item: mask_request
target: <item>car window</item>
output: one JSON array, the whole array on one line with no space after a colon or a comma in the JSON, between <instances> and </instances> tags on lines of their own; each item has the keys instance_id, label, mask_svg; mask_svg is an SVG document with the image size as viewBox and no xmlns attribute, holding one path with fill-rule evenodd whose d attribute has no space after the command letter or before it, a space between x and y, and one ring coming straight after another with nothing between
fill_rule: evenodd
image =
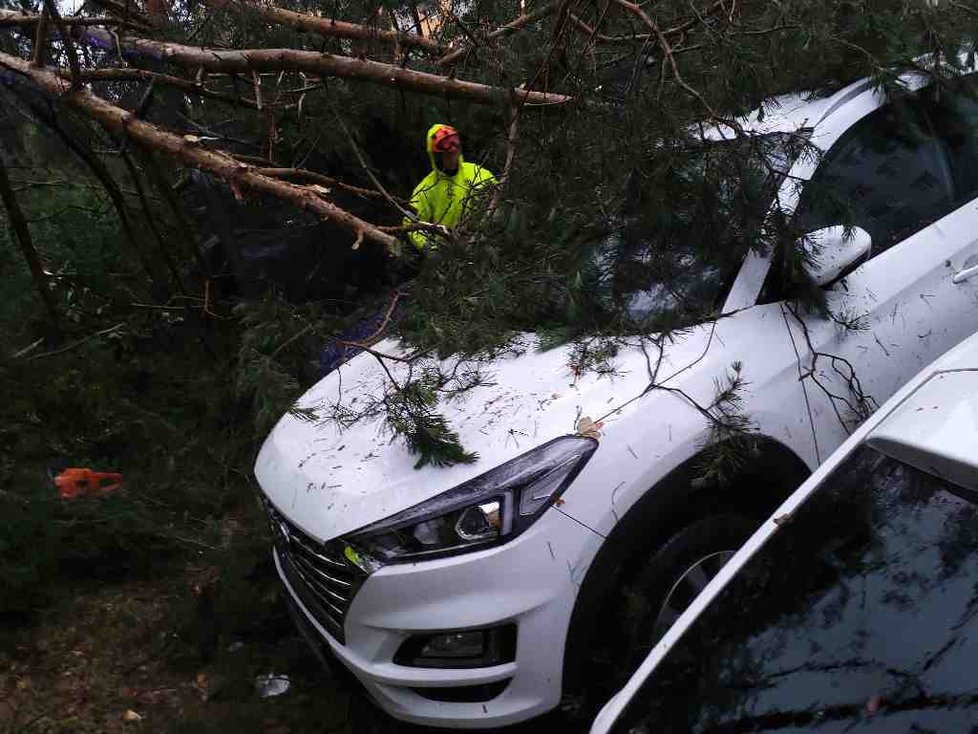
<instances>
[{"instance_id":1,"label":"car window","mask_svg":"<svg viewBox=\"0 0 978 734\"><path fill-rule=\"evenodd\" d=\"M710 141L688 150L684 159L670 167L674 198L670 200L668 216L662 215L661 206L649 207L643 199L628 202L620 227L592 248L589 265L594 277L590 287L612 311L617 305L642 332L686 326L716 316L761 228L776 192L799 150L796 136L769 134L748 140ZM652 198L661 198L661 192L649 186Z\"/></svg>"},{"instance_id":2,"label":"car window","mask_svg":"<svg viewBox=\"0 0 978 734\"><path fill-rule=\"evenodd\" d=\"M960 205L978 196L978 79L973 75L962 80L962 88L955 94L933 94L927 112L935 132L945 145L955 192L955 206Z\"/></svg>"},{"instance_id":3,"label":"car window","mask_svg":"<svg viewBox=\"0 0 978 734\"><path fill-rule=\"evenodd\" d=\"M978 511L962 489L863 446L847 459L748 562L659 664L620 717L614 732L748 732L779 731L968 732L978 723Z\"/></svg>"},{"instance_id":4,"label":"car window","mask_svg":"<svg viewBox=\"0 0 978 734\"><path fill-rule=\"evenodd\" d=\"M809 232L828 226L846 224L863 227L873 239L872 255L877 255L952 210L954 198L948 165L941 144L931 131L920 98L910 98L895 104L887 104L858 122L826 153L801 196L798 212L799 232Z\"/></svg>"}]
</instances>

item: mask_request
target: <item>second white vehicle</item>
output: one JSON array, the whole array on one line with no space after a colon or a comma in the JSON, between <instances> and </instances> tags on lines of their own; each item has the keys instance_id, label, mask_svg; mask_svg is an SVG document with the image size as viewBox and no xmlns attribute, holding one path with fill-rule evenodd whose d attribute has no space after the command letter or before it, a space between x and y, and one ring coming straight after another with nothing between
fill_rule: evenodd
<instances>
[{"instance_id":1,"label":"second white vehicle","mask_svg":"<svg viewBox=\"0 0 978 734\"><path fill-rule=\"evenodd\" d=\"M972 732L978 717L975 664L978 646L978 334L931 365L894 396L758 529L655 647L626 686L608 702L595 721L590 734L793 731Z\"/></svg>"},{"instance_id":2,"label":"second white vehicle","mask_svg":"<svg viewBox=\"0 0 978 734\"><path fill-rule=\"evenodd\" d=\"M818 163L806 158L791 163L788 179L811 182L801 190L787 182L776 191L781 204L821 238L822 263L815 273L833 313L860 321L862 329L844 329L835 320L798 311L771 256L747 252L724 273L690 255L684 262L686 295L716 303L719 317L656 341L645 339L617 352L612 373L577 372L570 347L540 352L529 334L523 348L481 366L486 380L445 395L439 410L479 459L475 464L414 470L415 456L388 432L380 414L347 420L386 393L389 377L373 355L363 353L320 382L298 402L302 411L283 417L263 446L255 468L275 530L277 567L304 626L350 670L385 711L407 722L465 728L507 725L578 700L588 675L614 681L630 664L608 651L623 639L639 661L762 519L844 440L855 425L923 366L978 327L978 104L967 99L934 104L926 94L909 107L916 118L914 135L897 135L895 111L868 82L858 82L822 100L786 99L744 123L762 137L802 133L825 154ZM753 453L726 485L702 478L703 452L714 436L708 414L720 383L738 378L743 409L756 439ZM816 181L855 204L855 231L850 239L809 192ZM664 289L651 282L636 301L663 304ZM403 380L409 366L389 360L390 375ZM397 342L375 345L382 354L398 352Z\"/></svg>"}]
</instances>

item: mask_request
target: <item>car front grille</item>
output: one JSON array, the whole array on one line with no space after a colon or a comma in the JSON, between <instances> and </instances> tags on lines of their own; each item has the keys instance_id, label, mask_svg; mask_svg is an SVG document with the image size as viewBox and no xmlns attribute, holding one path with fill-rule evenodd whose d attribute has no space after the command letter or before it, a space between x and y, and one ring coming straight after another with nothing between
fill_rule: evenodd
<instances>
[{"instance_id":1,"label":"car front grille","mask_svg":"<svg viewBox=\"0 0 978 734\"><path fill-rule=\"evenodd\" d=\"M316 619L339 643L345 643L344 622L350 604L366 577L365 573L346 559L344 553L344 545L339 539L322 543L310 537L283 516L268 500L264 500L271 526L274 544L284 575L300 600Z\"/></svg>"}]
</instances>

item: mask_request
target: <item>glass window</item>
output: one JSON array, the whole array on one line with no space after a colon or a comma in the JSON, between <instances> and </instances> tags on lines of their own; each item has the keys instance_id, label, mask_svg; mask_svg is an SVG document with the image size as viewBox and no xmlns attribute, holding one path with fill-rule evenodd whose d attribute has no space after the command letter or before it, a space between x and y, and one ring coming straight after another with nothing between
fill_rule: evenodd
<instances>
[{"instance_id":1,"label":"glass window","mask_svg":"<svg viewBox=\"0 0 978 734\"><path fill-rule=\"evenodd\" d=\"M949 166L956 194L955 205L960 205L978 196L978 95L978 81L973 75L962 80L962 88L950 94L945 90L940 93L931 94L932 99L928 107L928 115L938 136L945 144Z\"/></svg>"},{"instance_id":2,"label":"glass window","mask_svg":"<svg viewBox=\"0 0 978 734\"><path fill-rule=\"evenodd\" d=\"M663 660L620 718L615 732L799 732L978 732L978 511L963 489L863 447L845 462L748 563Z\"/></svg>"},{"instance_id":3,"label":"glass window","mask_svg":"<svg viewBox=\"0 0 978 734\"><path fill-rule=\"evenodd\" d=\"M715 317L758 234L782 179L801 147L793 137L774 133L745 140L703 141L684 150L682 161L652 173L626 205L626 212L616 230L593 248L589 263L593 281L589 286L611 310L620 306L633 322L645 332L682 327Z\"/></svg>"},{"instance_id":4,"label":"glass window","mask_svg":"<svg viewBox=\"0 0 978 734\"><path fill-rule=\"evenodd\" d=\"M954 197L947 163L940 143L930 130L920 99L914 97L886 105L861 120L838 141L824 157L812 178L804 188L799 206L799 226L801 232L810 232L823 227L846 224L862 227L872 236L874 256L946 214L953 207Z\"/></svg>"}]
</instances>

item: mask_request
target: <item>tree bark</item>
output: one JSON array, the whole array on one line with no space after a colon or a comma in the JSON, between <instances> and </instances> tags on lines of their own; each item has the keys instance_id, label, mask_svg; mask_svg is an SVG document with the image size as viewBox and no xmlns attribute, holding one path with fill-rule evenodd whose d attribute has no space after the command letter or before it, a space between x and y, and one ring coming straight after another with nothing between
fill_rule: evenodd
<instances>
[{"instance_id":1,"label":"tree bark","mask_svg":"<svg viewBox=\"0 0 978 734\"><path fill-rule=\"evenodd\" d=\"M283 48L277 49L227 49L205 48L132 37L124 37L117 40L124 52L178 65L196 72L200 70L223 73L241 73L296 70L319 76L324 75L353 79L412 90L424 94L462 98L484 104L506 104L515 98L528 105L550 105L568 103L571 98L564 95L519 89L502 88L399 67L390 64L332 54ZM110 50L116 48L116 39L107 29L85 28L80 35L92 44Z\"/></svg>"},{"instance_id":2,"label":"tree bark","mask_svg":"<svg viewBox=\"0 0 978 734\"><path fill-rule=\"evenodd\" d=\"M40 257L32 241L27 221L20 207L8 177L2 155L0 155L0 195L7 213L13 234L21 250L29 269L36 288L47 310L52 323L58 329L58 314L53 296L48 287L48 279L43 267Z\"/></svg>"},{"instance_id":3,"label":"tree bark","mask_svg":"<svg viewBox=\"0 0 978 734\"><path fill-rule=\"evenodd\" d=\"M37 28L35 29L35 33L32 62L34 66L41 67L45 65L45 54L48 37L48 32L47 28L48 20L47 8L43 8L38 18Z\"/></svg>"},{"instance_id":4,"label":"tree bark","mask_svg":"<svg viewBox=\"0 0 978 734\"><path fill-rule=\"evenodd\" d=\"M115 106L84 89L72 90L62 78L52 71L36 68L21 58L0 52L0 65L21 74L42 90L99 123L108 130L126 135L138 143L166 153L189 165L211 173L229 183L236 194L246 190L274 196L291 201L302 209L309 209L325 219L331 219L355 234L358 242L364 238L377 242L395 253L400 249L397 239L321 197L315 190L258 174L254 167L236 160L225 153L206 149L182 137L139 119L126 110Z\"/></svg>"},{"instance_id":5,"label":"tree bark","mask_svg":"<svg viewBox=\"0 0 978 734\"><path fill-rule=\"evenodd\" d=\"M21 27L28 27L36 25L40 20L40 14L30 14L20 11L0 9L0 28ZM118 24L119 20L109 17L69 17L61 19L66 26L100 26Z\"/></svg>"},{"instance_id":6,"label":"tree bark","mask_svg":"<svg viewBox=\"0 0 978 734\"><path fill-rule=\"evenodd\" d=\"M231 4L250 10L268 20L295 28L302 31L314 32L325 37L367 41L380 41L404 47L415 47L434 53L443 53L446 49L436 42L416 34L384 30L334 19L284 9L259 0L231 0ZM229 3L225 0L205 0L205 4L214 9L226 7Z\"/></svg>"}]
</instances>

